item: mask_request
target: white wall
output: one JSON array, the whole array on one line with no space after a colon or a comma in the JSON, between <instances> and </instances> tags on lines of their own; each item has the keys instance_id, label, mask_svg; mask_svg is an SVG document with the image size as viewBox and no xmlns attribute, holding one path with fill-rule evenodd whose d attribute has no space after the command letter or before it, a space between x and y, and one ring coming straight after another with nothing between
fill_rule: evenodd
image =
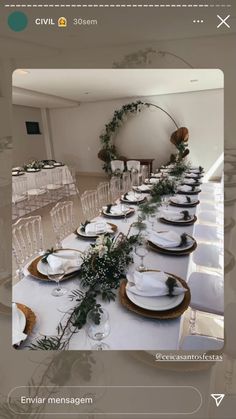
<instances>
[{"instance_id":1,"label":"white wall","mask_svg":"<svg viewBox=\"0 0 236 419\"><path fill-rule=\"evenodd\" d=\"M112 117L115 110L120 108L123 104L128 103L139 98L81 104L78 108L53 109L49 110L53 144L55 152L55 158L77 166L78 170L82 172L102 172L102 162L98 159L97 154L101 147L99 137L105 125ZM194 163L203 165L206 169L210 167L223 151L223 89L207 91L158 96L147 98L145 100L159 105L169 112L174 118L179 126L188 126L190 133L189 145L191 152L191 159ZM137 115L130 117L121 128L116 138L115 143L121 154L131 158L156 158L155 166L162 164L175 149L169 142L170 135L175 129L173 122L161 111L154 109L147 109Z\"/></svg>"},{"instance_id":2,"label":"white wall","mask_svg":"<svg viewBox=\"0 0 236 419\"><path fill-rule=\"evenodd\" d=\"M13 165L21 165L28 162L33 159L43 159L47 158L43 131L43 127L41 115L41 109L36 108L14 105L13 108ZM32 121L39 122L40 127L41 135L28 135L26 130L25 121Z\"/></svg>"}]
</instances>

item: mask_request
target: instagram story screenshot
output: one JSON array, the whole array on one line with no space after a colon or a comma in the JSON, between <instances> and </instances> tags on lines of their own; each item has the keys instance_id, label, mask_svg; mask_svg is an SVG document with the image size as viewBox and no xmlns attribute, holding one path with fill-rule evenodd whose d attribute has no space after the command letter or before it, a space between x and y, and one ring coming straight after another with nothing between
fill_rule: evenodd
<instances>
[{"instance_id":1,"label":"instagram story screenshot","mask_svg":"<svg viewBox=\"0 0 236 419\"><path fill-rule=\"evenodd\" d=\"M189 1L125 0L2 0L0 6L0 336L1 347L0 368L0 419L149 419L234 419L236 410L236 127L236 5L234 0L195 0Z\"/></svg>"}]
</instances>

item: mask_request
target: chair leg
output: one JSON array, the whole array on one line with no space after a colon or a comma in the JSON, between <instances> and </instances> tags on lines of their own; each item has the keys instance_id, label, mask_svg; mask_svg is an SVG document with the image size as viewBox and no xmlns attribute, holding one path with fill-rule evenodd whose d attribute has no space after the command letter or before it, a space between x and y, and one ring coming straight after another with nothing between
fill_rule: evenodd
<instances>
[{"instance_id":1,"label":"chair leg","mask_svg":"<svg viewBox=\"0 0 236 419\"><path fill-rule=\"evenodd\" d=\"M195 335L196 333L196 310L195 310L191 308L189 323L190 326L189 331L191 335Z\"/></svg>"}]
</instances>

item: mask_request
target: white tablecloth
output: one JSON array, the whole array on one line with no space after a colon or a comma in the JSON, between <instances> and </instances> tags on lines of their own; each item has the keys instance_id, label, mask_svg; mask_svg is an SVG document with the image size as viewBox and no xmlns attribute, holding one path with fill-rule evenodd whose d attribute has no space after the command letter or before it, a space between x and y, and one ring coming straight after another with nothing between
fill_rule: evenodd
<instances>
[{"instance_id":1,"label":"white tablecloth","mask_svg":"<svg viewBox=\"0 0 236 419\"><path fill-rule=\"evenodd\" d=\"M178 348L181 331L181 321L182 317L174 320L151 320L140 316L129 311L121 305L118 297L115 302L106 303L102 302L102 305L107 308L110 316L111 330L110 334L105 340L113 350L174 350ZM68 298L69 291L65 296L57 298L52 296L51 292L55 284L41 282L30 277L26 277L13 287L13 301L25 304L32 308L37 317L37 325L35 329L36 334L40 333L47 335L56 334L56 328L63 315L66 310L73 305ZM196 269L192 261L192 255L179 257L163 255L150 250L145 259L145 266L152 269L158 269L175 274L187 281L190 273ZM86 333L85 327L79 333L74 335L71 341L70 349L85 350L91 348L91 342ZM73 233L64 240L63 245L66 248L72 248L82 250L86 249L90 243L77 238ZM186 227L171 226L158 222L157 228L160 230L171 229L179 233L185 232L194 236L194 225ZM126 232L130 224L135 221L137 214L128 219L127 224L122 220L112 220L118 227L120 231ZM64 282L63 285L71 290L79 287L79 277ZM134 270L141 260L134 254L134 264L129 267L129 270ZM195 213L197 208L189 208L189 213ZM196 211L200 211L199 207Z\"/></svg>"},{"instance_id":2,"label":"white tablecloth","mask_svg":"<svg viewBox=\"0 0 236 419\"><path fill-rule=\"evenodd\" d=\"M73 180L70 172L67 166L66 165L61 167L56 167L52 169L42 169L42 173L46 173L45 180L45 184L52 184L53 182L52 173L58 171L58 172L62 171L62 182L68 182L73 183ZM12 176L12 180L13 186L17 179L26 178L27 180L25 187L26 185L26 190L22 190L22 193L26 193L28 190L37 188L37 180L36 182L37 177L40 172L27 172L25 174L19 177L15 176Z\"/></svg>"}]
</instances>

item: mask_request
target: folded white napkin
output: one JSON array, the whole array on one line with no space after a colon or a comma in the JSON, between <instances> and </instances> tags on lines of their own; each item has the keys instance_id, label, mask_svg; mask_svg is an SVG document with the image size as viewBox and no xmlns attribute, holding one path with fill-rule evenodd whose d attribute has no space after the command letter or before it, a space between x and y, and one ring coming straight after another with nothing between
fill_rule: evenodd
<instances>
[{"instance_id":1,"label":"folded white napkin","mask_svg":"<svg viewBox=\"0 0 236 419\"><path fill-rule=\"evenodd\" d=\"M177 195L173 197L172 196L171 201L173 201L174 203L181 204L186 204L188 203L187 198L187 196L185 195ZM190 197L191 201L190 204L195 202L197 200Z\"/></svg>"},{"instance_id":2,"label":"folded white napkin","mask_svg":"<svg viewBox=\"0 0 236 419\"><path fill-rule=\"evenodd\" d=\"M198 174L196 173L190 173L185 175L187 176L185 177L192 178L198 177Z\"/></svg>"},{"instance_id":3,"label":"folded white napkin","mask_svg":"<svg viewBox=\"0 0 236 419\"><path fill-rule=\"evenodd\" d=\"M162 176L162 174L160 173L151 173L151 178L154 178L152 177L157 178L163 177Z\"/></svg>"},{"instance_id":4,"label":"folded white napkin","mask_svg":"<svg viewBox=\"0 0 236 419\"><path fill-rule=\"evenodd\" d=\"M87 235L98 234L106 233L110 233L113 231L110 225L106 223L98 222L100 223L94 222L90 223L88 223L85 228L85 232ZM98 230L99 227L99 232Z\"/></svg>"},{"instance_id":5,"label":"folded white napkin","mask_svg":"<svg viewBox=\"0 0 236 419\"><path fill-rule=\"evenodd\" d=\"M134 195L136 194L132 191L131 191L129 192L128 193L125 198L126 200L136 202L134 201L139 201L143 200L143 197L141 196ZM124 199L124 194L123 197Z\"/></svg>"},{"instance_id":6,"label":"folded white napkin","mask_svg":"<svg viewBox=\"0 0 236 419\"><path fill-rule=\"evenodd\" d=\"M141 191L151 190L149 189L151 189L151 185L141 184L143 185L138 186L137 189Z\"/></svg>"},{"instance_id":7,"label":"folded white napkin","mask_svg":"<svg viewBox=\"0 0 236 419\"><path fill-rule=\"evenodd\" d=\"M195 180L187 178L184 178L183 183L189 184L190 185L194 185L195 184Z\"/></svg>"},{"instance_id":8,"label":"folded white napkin","mask_svg":"<svg viewBox=\"0 0 236 419\"><path fill-rule=\"evenodd\" d=\"M179 186L178 190L180 191L187 192L192 191L192 187L187 185L181 185L183 186Z\"/></svg>"},{"instance_id":9,"label":"folded white napkin","mask_svg":"<svg viewBox=\"0 0 236 419\"><path fill-rule=\"evenodd\" d=\"M181 241L180 235L173 231L158 232L152 231L151 231L148 236L148 240L154 244L165 247L169 248L176 247L180 245Z\"/></svg>"},{"instance_id":10,"label":"folded white napkin","mask_svg":"<svg viewBox=\"0 0 236 419\"><path fill-rule=\"evenodd\" d=\"M134 274L126 275L129 283L129 291L137 295L148 297L155 297L168 295L168 288L165 282L169 276L163 272L141 272L135 271ZM183 293L188 290L183 287L178 285L178 286L174 288L173 295L178 295Z\"/></svg>"},{"instance_id":11,"label":"folded white napkin","mask_svg":"<svg viewBox=\"0 0 236 419\"><path fill-rule=\"evenodd\" d=\"M15 302L12 305L12 341L13 345L18 345L27 338L27 335L24 333L23 332L25 325L25 321L23 325L21 322L21 312L18 308Z\"/></svg>"},{"instance_id":12,"label":"folded white napkin","mask_svg":"<svg viewBox=\"0 0 236 419\"><path fill-rule=\"evenodd\" d=\"M162 210L161 214L162 216L163 217L171 221L177 221L182 219L183 218L183 214L179 213L181 212L166 210Z\"/></svg>"},{"instance_id":13,"label":"folded white napkin","mask_svg":"<svg viewBox=\"0 0 236 419\"><path fill-rule=\"evenodd\" d=\"M200 172L200 170L196 168L197 169L190 169L191 174L192 173L196 173L199 174Z\"/></svg>"},{"instance_id":14,"label":"folded white napkin","mask_svg":"<svg viewBox=\"0 0 236 419\"><path fill-rule=\"evenodd\" d=\"M152 178L148 179L145 179L145 181L150 183L153 184L159 183L159 179L157 178Z\"/></svg>"},{"instance_id":15,"label":"folded white napkin","mask_svg":"<svg viewBox=\"0 0 236 419\"><path fill-rule=\"evenodd\" d=\"M58 269L58 270L62 269L66 272L70 269L72 268L79 269L82 263L82 259L80 259L78 252L72 251L71 252L71 253L56 252L51 254L47 257L47 261L50 267L56 270Z\"/></svg>"}]
</instances>

